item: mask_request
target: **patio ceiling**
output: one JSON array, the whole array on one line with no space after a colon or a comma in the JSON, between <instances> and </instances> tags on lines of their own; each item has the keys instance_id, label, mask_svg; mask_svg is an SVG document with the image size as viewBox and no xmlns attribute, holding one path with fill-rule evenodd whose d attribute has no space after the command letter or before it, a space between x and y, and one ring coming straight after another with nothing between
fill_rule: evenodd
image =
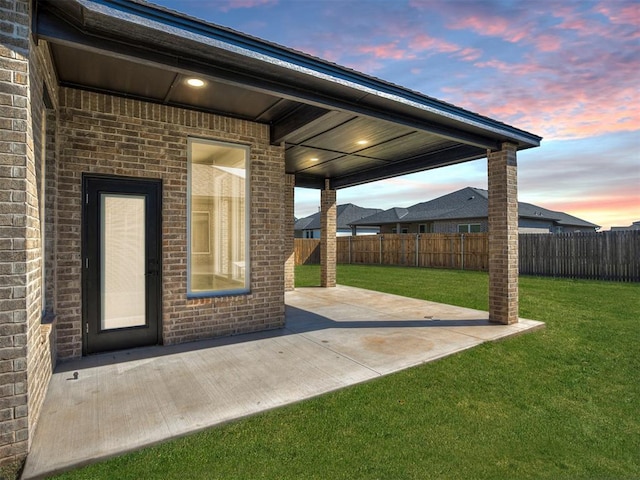
<instances>
[{"instance_id":1,"label":"patio ceiling","mask_svg":"<svg viewBox=\"0 0 640 480\"><path fill-rule=\"evenodd\" d=\"M35 38L46 40L50 49L59 83L64 86L85 89L245 119L270 125L271 144L285 144L286 171L296 176L296 186L324 189L325 179L330 179L332 188L340 188L485 157L487 149L498 150L502 142L513 142L521 149L538 146L541 139L535 135L423 95L307 55L141 1L111 0L40 0L36 3ZM194 77L204 80L204 86L197 88L188 85L187 80Z\"/></svg>"}]
</instances>

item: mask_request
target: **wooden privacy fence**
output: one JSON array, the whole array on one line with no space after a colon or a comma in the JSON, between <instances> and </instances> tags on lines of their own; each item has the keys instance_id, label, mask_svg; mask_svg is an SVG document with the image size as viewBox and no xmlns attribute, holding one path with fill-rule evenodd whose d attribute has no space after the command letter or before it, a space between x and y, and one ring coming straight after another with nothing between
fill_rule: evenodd
<instances>
[{"instance_id":1,"label":"wooden privacy fence","mask_svg":"<svg viewBox=\"0 0 640 480\"><path fill-rule=\"evenodd\" d=\"M471 234L395 234L371 235L337 237L337 262L351 264L374 264L480 270L488 270L488 238L486 233L473 233ZM295 239L295 251L296 265L305 264L316 264L320 262L320 239Z\"/></svg>"},{"instance_id":2,"label":"wooden privacy fence","mask_svg":"<svg viewBox=\"0 0 640 480\"><path fill-rule=\"evenodd\" d=\"M294 241L295 265L320 264L320 239L307 239L295 238Z\"/></svg>"},{"instance_id":3,"label":"wooden privacy fence","mask_svg":"<svg viewBox=\"0 0 640 480\"><path fill-rule=\"evenodd\" d=\"M521 274L544 275L563 277L640 282L640 231L615 231L613 232L600 232L568 233L547 235L533 234L519 234L519 270Z\"/></svg>"},{"instance_id":4,"label":"wooden privacy fence","mask_svg":"<svg viewBox=\"0 0 640 480\"><path fill-rule=\"evenodd\" d=\"M640 281L640 231L624 231L620 232L594 232L555 234L519 234L519 270L521 274L624 281ZM480 270L488 270L488 233L483 233L461 234L391 234L360 236L337 237L337 262L349 264L374 264ZM296 264L318 264L320 260L320 239L295 239L295 250Z\"/></svg>"},{"instance_id":5,"label":"wooden privacy fence","mask_svg":"<svg viewBox=\"0 0 640 480\"><path fill-rule=\"evenodd\" d=\"M457 269L486 270L488 266L488 241L487 234L476 233L472 234L392 234L361 236L337 237L337 263L395 265L425 267L436 267Z\"/></svg>"}]
</instances>

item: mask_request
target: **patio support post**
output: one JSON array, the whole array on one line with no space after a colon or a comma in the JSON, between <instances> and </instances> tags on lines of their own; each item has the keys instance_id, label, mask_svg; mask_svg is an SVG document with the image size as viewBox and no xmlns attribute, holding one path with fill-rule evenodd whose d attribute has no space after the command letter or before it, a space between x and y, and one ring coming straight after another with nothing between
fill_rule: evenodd
<instances>
[{"instance_id":1,"label":"patio support post","mask_svg":"<svg viewBox=\"0 0 640 480\"><path fill-rule=\"evenodd\" d=\"M489 191L488 208L489 238L489 320L496 323L509 324L518 323L518 210L517 187L517 146L510 143L503 143L500 151L487 151L488 167L488 187Z\"/></svg>"},{"instance_id":2,"label":"patio support post","mask_svg":"<svg viewBox=\"0 0 640 480\"><path fill-rule=\"evenodd\" d=\"M294 197L295 175L291 174L285 174L284 210L285 245L284 266L285 270L284 277L284 287L285 291L290 291L295 289L295 250L294 227Z\"/></svg>"},{"instance_id":3,"label":"patio support post","mask_svg":"<svg viewBox=\"0 0 640 480\"><path fill-rule=\"evenodd\" d=\"M321 250L321 287L336 287L336 255L337 243L336 236L337 232L336 219L337 215L336 198L336 190L331 188L329 179L325 179L325 188L321 192L321 240L320 244Z\"/></svg>"}]
</instances>

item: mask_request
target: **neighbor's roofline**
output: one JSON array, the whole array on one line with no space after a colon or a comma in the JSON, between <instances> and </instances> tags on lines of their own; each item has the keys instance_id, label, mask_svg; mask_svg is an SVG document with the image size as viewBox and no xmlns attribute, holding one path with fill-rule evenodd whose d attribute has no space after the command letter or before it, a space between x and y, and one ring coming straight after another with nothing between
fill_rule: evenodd
<instances>
[{"instance_id":1,"label":"neighbor's roofline","mask_svg":"<svg viewBox=\"0 0 640 480\"><path fill-rule=\"evenodd\" d=\"M207 45L319 78L408 106L427 112L437 114L468 125L487 130L523 143L525 148L539 146L542 137L414 91L295 50L224 27L206 22L166 8L142 0L74 0L82 7L96 13L140 24L140 18L147 20L143 25Z\"/></svg>"}]
</instances>

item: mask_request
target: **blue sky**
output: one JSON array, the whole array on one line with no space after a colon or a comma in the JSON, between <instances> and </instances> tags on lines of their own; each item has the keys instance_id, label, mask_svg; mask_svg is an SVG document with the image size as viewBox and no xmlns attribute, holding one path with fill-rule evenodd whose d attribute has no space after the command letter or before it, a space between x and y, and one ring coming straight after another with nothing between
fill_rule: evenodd
<instances>
[{"instance_id":1,"label":"blue sky","mask_svg":"<svg viewBox=\"0 0 640 480\"><path fill-rule=\"evenodd\" d=\"M539 0L533 1L477 0L153 0L156 4L305 52L389 81L545 137L541 147L519 153L519 199L554 210L564 211L602 226L627 225L640 219L640 2L621 0ZM404 207L436 197L466 186L486 188L486 159L388 180L338 191L338 202L378 208ZM301 217L318 211L319 191L296 188L296 216Z\"/></svg>"}]
</instances>

